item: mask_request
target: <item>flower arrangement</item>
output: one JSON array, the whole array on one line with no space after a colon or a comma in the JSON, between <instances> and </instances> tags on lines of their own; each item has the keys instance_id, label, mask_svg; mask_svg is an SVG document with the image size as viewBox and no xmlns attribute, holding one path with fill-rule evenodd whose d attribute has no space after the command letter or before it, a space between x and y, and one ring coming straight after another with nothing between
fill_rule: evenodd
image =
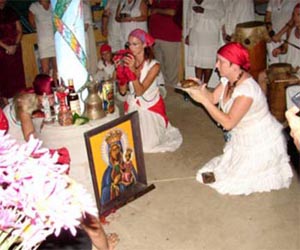
<instances>
[{"instance_id":1,"label":"flower arrangement","mask_svg":"<svg viewBox=\"0 0 300 250\"><path fill-rule=\"evenodd\" d=\"M69 164L58 164L56 163L60 156L57 152L52 152L48 149L41 147L42 143L40 140L31 137L29 142L19 145L0 129L0 242L1 250L22 250L37 249L41 242L45 240L48 235L52 234L59 235L62 229L69 230L75 236L78 227L86 213L97 216L97 210L92 198L81 185L77 183L66 174L69 168Z\"/></svg>"}]
</instances>

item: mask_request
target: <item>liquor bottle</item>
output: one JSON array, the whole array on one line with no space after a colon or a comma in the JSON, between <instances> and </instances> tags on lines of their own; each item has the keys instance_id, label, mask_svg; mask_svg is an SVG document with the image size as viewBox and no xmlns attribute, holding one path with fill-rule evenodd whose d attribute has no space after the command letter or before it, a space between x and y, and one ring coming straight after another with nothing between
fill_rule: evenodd
<instances>
[{"instance_id":1,"label":"liquor bottle","mask_svg":"<svg viewBox=\"0 0 300 250\"><path fill-rule=\"evenodd\" d=\"M80 103L79 97L78 93L75 92L74 83L73 84L73 79L69 79L68 82L68 90L69 90L67 98L67 102L70 109L72 113L72 114L77 113L79 115L81 114Z\"/></svg>"}]
</instances>

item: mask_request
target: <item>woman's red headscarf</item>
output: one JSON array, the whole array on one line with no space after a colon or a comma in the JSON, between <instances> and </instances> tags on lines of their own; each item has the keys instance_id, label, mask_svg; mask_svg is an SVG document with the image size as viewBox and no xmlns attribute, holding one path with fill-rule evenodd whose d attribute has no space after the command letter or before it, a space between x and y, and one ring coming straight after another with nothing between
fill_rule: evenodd
<instances>
[{"instance_id":1,"label":"woman's red headscarf","mask_svg":"<svg viewBox=\"0 0 300 250\"><path fill-rule=\"evenodd\" d=\"M135 37L137 38L142 41L142 42L146 44L147 47L151 47L154 44L155 40L152 36L143 30L141 29L135 29L128 35L131 36Z\"/></svg>"},{"instance_id":2,"label":"woman's red headscarf","mask_svg":"<svg viewBox=\"0 0 300 250\"><path fill-rule=\"evenodd\" d=\"M45 74L38 74L35 78L33 84L34 92L38 95L43 95L45 92L48 96L49 95L53 94L53 92L52 88L54 84L53 80L49 75Z\"/></svg>"},{"instance_id":3,"label":"woman's red headscarf","mask_svg":"<svg viewBox=\"0 0 300 250\"><path fill-rule=\"evenodd\" d=\"M217 54L218 54L225 58L232 63L239 65L242 68L247 71L249 71L250 67L250 60L248 51L242 44L235 42L231 42L223 46L218 50Z\"/></svg>"}]
</instances>

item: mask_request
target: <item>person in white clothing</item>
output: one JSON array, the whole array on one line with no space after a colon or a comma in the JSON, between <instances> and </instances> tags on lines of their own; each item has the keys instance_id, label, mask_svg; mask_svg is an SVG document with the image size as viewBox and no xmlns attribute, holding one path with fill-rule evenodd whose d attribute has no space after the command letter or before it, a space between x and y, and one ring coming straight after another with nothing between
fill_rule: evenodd
<instances>
[{"instance_id":1,"label":"person in white clothing","mask_svg":"<svg viewBox=\"0 0 300 250\"><path fill-rule=\"evenodd\" d=\"M206 183L217 191L222 194L239 195L248 195L255 192L267 192L284 188L288 188L291 183L293 174L289 162L290 160L287 154L286 142L282 126L271 114L269 110L266 98L258 84L248 72L250 65L249 52L239 43L231 42L218 49L216 67L221 75L221 83L211 92L206 88L206 84L202 84L198 86L185 89L196 102L201 103L215 121L223 127L226 143L223 150L223 154L214 158L207 163L198 171L196 179L202 183ZM220 109L215 105L219 104Z\"/></svg>"},{"instance_id":2,"label":"person in white clothing","mask_svg":"<svg viewBox=\"0 0 300 250\"><path fill-rule=\"evenodd\" d=\"M286 25L290 26L291 24L289 23L294 7L298 2L298 0L269 0L265 17L265 23L268 31L272 40L271 42L267 43L268 63L271 64L285 61L284 55L277 57L272 56L272 51L283 43L279 41L278 37L281 37L283 40L287 38L287 36L282 34L283 28L286 32L285 27ZM280 33L280 36L277 35Z\"/></svg>"},{"instance_id":3,"label":"person in white clothing","mask_svg":"<svg viewBox=\"0 0 300 250\"><path fill-rule=\"evenodd\" d=\"M116 21L116 16L117 8L119 4L120 0L108 0L107 4L106 5L102 16L101 29L103 36L107 37L108 43L112 47L112 51L115 52L123 48L124 48L124 44L121 43L120 34L120 23Z\"/></svg>"},{"instance_id":4,"label":"person in white clothing","mask_svg":"<svg viewBox=\"0 0 300 250\"><path fill-rule=\"evenodd\" d=\"M179 148L182 142L182 137L178 129L171 125L166 113L165 104L159 90L159 81L160 65L157 60L154 59L153 49L154 39L147 33L141 29L134 29L129 35L128 41L130 53L132 53L124 57L124 65L127 66L131 74L131 81L127 84L120 85L119 90L121 95L125 95L128 89L129 89L124 106L125 113L128 113L138 111L142 139L143 151L147 153L174 151ZM117 62L116 60L117 67L122 63L119 59Z\"/></svg>"},{"instance_id":5,"label":"person in white clothing","mask_svg":"<svg viewBox=\"0 0 300 250\"><path fill-rule=\"evenodd\" d=\"M139 28L145 31L148 31L147 26L147 15L148 9L145 1L143 0L121 0L118 6L116 14L116 21L120 23L120 27L121 45L123 49L126 44L128 37L129 33L133 30Z\"/></svg>"},{"instance_id":6,"label":"person in white clothing","mask_svg":"<svg viewBox=\"0 0 300 250\"><path fill-rule=\"evenodd\" d=\"M220 45L221 20L225 13L223 0L216 0L212 1L208 0L190 0L187 12L187 18L186 22L187 28L187 34L185 42L188 46L187 64L195 68L195 76L207 84L210 79L215 62L215 54Z\"/></svg>"},{"instance_id":7,"label":"person in white clothing","mask_svg":"<svg viewBox=\"0 0 300 250\"><path fill-rule=\"evenodd\" d=\"M298 84L296 80L295 83L290 86L286 88L286 103L287 109L289 109L294 106L294 105L291 100L291 99L296 93L300 92L300 82L299 84L300 74L299 70L300 66L300 48L292 45L299 45L300 41L300 3L298 3L295 7L293 13L293 17L294 27L291 31L289 35L288 43L284 43L280 46L273 50L273 57L277 57L282 54L286 55L285 60L286 58L285 62L291 64L294 69L297 73L293 75L293 78L297 78L298 80Z\"/></svg>"},{"instance_id":8,"label":"person in white clothing","mask_svg":"<svg viewBox=\"0 0 300 250\"><path fill-rule=\"evenodd\" d=\"M29 8L29 21L33 28L35 28L37 32L38 48L39 55L41 66L42 73L50 75L52 69L52 76L55 81L57 78L57 67L55 46L54 39L54 35L52 19L52 10L50 0L39 0L31 4Z\"/></svg>"},{"instance_id":9,"label":"person in white clothing","mask_svg":"<svg viewBox=\"0 0 300 250\"><path fill-rule=\"evenodd\" d=\"M100 48L100 54L101 58L98 62L97 65L97 70L96 74L94 78L98 81L107 80L115 80L115 67L114 63L112 59L112 50L111 46L107 44L103 44Z\"/></svg>"},{"instance_id":10,"label":"person in white clothing","mask_svg":"<svg viewBox=\"0 0 300 250\"><path fill-rule=\"evenodd\" d=\"M287 110L293 106L291 99L296 93L300 92L300 86L299 81L300 77L299 73L300 63L300 51L299 46L297 49L297 45L300 41L300 2L294 8L293 14L291 19L294 24L294 28L288 33L288 43L284 43L272 50L272 55L275 59L281 56L281 55L285 55L284 59L282 59L281 63L287 63L291 65L296 73L291 76L289 80L290 80L289 84L292 86L286 86L286 104ZM264 71L260 72L258 80L259 84L266 95L267 91L267 86L268 82L267 73L265 69Z\"/></svg>"},{"instance_id":11,"label":"person in white clothing","mask_svg":"<svg viewBox=\"0 0 300 250\"><path fill-rule=\"evenodd\" d=\"M232 36L235 32L235 29L237 24L255 20L254 3L252 0L223 0L225 9L225 16L223 20L222 21L222 36L224 43L231 41L232 37Z\"/></svg>"}]
</instances>

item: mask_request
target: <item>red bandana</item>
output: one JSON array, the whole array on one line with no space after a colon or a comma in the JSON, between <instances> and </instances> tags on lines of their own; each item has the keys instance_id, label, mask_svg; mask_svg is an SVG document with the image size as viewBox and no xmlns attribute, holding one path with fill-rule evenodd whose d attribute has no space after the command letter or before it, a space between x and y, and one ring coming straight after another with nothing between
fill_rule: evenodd
<instances>
[{"instance_id":1,"label":"red bandana","mask_svg":"<svg viewBox=\"0 0 300 250\"><path fill-rule=\"evenodd\" d=\"M248 50L239 43L235 42L231 42L223 46L218 50L217 54L218 54L230 61L230 62L238 65L243 69L246 71L249 71L250 67L250 62Z\"/></svg>"}]
</instances>

